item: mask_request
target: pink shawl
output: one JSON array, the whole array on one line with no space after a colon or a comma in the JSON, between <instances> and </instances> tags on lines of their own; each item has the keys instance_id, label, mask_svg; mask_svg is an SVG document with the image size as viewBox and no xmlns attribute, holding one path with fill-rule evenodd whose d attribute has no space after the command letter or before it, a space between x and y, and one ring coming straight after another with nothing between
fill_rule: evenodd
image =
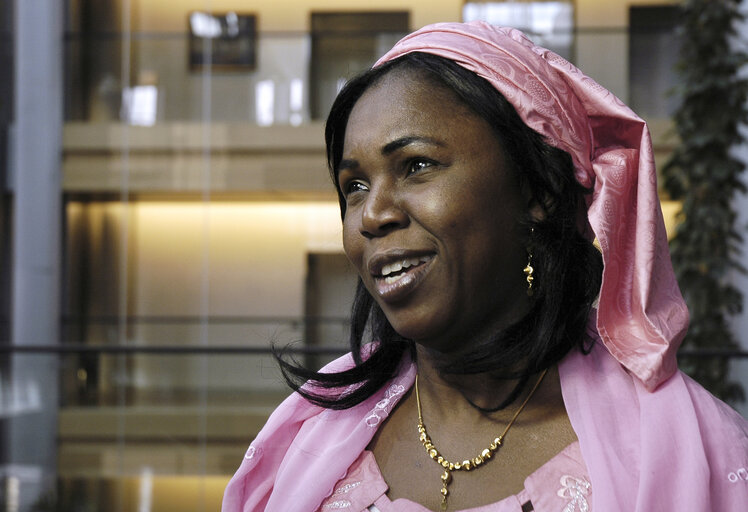
<instances>
[{"instance_id":1,"label":"pink shawl","mask_svg":"<svg viewBox=\"0 0 748 512\"><path fill-rule=\"evenodd\" d=\"M436 54L452 60L490 81L514 106L525 123L572 156L579 182L594 189L587 210L589 226L600 243L605 266L596 323L600 339L588 357L573 350L559 366L565 405L589 471L593 492L593 511L623 511L682 510L692 512L748 510L748 422L676 370L675 352L687 328L688 314L673 275L657 193L655 170L649 134L645 123L613 95L556 54L536 46L518 31L479 23L430 25L402 39L379 63L416 51ZM404 392L411 387L416 368L405 360L398 376L378 394L348 411L321 410L294 394L277 409L252 444L224 495L223 512L250 511L313 512L365 447ZM334 362L326 371L338 371L352 364L350 356Z\"/></svg>"},{"instance_id":2,"label":"pink shawl","mask_svg":"<svg viewBox=\"0 0 748 512\"><path fill-rule=\"evenodd\" d=\"M748 422L679 371L654 392L647 391L639 380L631 376L598 342L588 356L574 350L559 365L564 400L573 427L578 437L592 487L591 512L643 512L660 511L721 512L744 511L748 502ZM312 512L316 510L371 440L376 431L414 381L415 365L405 359L397 377L377 394L355 407L344 411L323 410L293 393L273 414L246 452L240 467L226 488L222 512ZM349 355L331 364L325 371L339 371L353 364Z\"/></svg>"}]
</instances>

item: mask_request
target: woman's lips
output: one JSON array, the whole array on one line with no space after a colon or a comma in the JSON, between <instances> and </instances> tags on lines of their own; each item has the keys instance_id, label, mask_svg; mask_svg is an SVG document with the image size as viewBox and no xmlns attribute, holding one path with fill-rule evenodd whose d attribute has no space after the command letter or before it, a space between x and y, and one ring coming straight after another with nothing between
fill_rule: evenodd
<instances>
[{"instance_id":1,"label":"woman's lips","mask_svg":"<svg viewBox=\"0 0 748 512\"><path fill-rule=\"evenodd\" d=\"M378 295L386 302L396 302L403 299L413 291L422 282L426 275L434 256L432 255L415 258L405 259L401 261L394 262L383 267L382 275L374 276L374 282Z\"/></svg>"}]
</instances>

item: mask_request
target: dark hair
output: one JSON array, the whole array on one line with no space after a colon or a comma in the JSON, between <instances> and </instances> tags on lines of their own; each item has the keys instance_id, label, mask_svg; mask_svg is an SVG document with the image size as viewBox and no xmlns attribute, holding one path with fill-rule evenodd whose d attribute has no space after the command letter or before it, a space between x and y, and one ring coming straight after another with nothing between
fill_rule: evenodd
<instances>
[{"instance_id":1,"label":"dark hair","mask_svg":"<svg viewBox=\"0 0 748 512\"><path fill-rule=\"evenodd\" d=\"M439 370L444 373L467 374L490 372L507 379L519 379L516 388L497 409L512 403L524 388L530 376L558 362L575 346L585 350L587 320L593 303L599 293L603 265L600 253L580 232L585 194L591 192L576 182L572 160L569 154L546 143L544 137L525 125L512 105L490 83L448 59L424 53L410 53L366 72L350 81L337 96L327 120L325 134L330 173L337 187L337 170L342 157L345 132L350 112L363 93L395 69L418 73L437 86L449 90L473 112L488 122L500 142L521 187L529 191L545 213L541 219L526 218L520 220L532 234L528 241L533 251L534 289L530 310L523 318L478 344L473 350ZM359 278L351 316L350 348L356 365L338 374L312 371L285 359L282 349L275 352L283 374L290 386L311 402L327 408L340 409L352 407L367 399L396 375L405 351L415 357L414 343L396 333ZM368 330L370 338L378 342L366 357L361 357ZM341 215L345 216L345 200L338 187Z\"/></svg>"}]
</instances>

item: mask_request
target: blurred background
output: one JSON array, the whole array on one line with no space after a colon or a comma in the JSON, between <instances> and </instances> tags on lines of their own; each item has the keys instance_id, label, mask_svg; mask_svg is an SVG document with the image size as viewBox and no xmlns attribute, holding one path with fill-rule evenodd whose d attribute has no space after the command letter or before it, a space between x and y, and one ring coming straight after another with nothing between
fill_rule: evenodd
<instances>
[{"instance_id":1,"label":"blurred background","mask_svg":"<svg viewBox=\"0 0 748 512\"><path fill-rule=\"evenodd\" d=\"M322 121L344 80L368 67L403 34L432 22L482 19L523 29L536 41L572 61L635 109L650 125L659 167L675 147L671 118L678 103L668 92L678 81L677 3L663 0L485 1L439 0L380 0L375 4L338 0L3 0L0 4L0 488L0 509L11 511L218 511L223 489L268 414L288 392L268 351L271 343L292 344L299 359L317 367L345 350L348 309L356 280L342 251L339 210L326 168ZM738 351L730 360L732 378L748 385L748 366ZM743 313L732 320L744 352L748 346L748 320ZM670 231L679 205L663 194L663 208ZM748 291L743 275L733 281Z\"/></svg>"}]
</instances>

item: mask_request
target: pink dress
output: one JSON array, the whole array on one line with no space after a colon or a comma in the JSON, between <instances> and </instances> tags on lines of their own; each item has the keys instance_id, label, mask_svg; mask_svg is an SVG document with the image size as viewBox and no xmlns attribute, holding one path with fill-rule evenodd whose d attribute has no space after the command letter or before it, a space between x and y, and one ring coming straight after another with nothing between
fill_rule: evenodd
<instances>
[{"instance_id":1,"label":"pink dress","mask_svg":"<svg viewBox=\"0 0 748 512\"><path fill-rule=\"evenodd\" d=\"M506 512L551 511L593 511L590 506L592 490L589 477L577 441L567 447L526 478L523 490L519 493L492 504L469 509L460 512ZM351 466L347 475L336 483L334 492L323 501L317 512L337 510L349 512L430 512L426 507L406 499L390 500L386 493L388 488L372 452L365 450ZM435 491L440 487L436 484Z\"/></svg>"}]
</instances>

